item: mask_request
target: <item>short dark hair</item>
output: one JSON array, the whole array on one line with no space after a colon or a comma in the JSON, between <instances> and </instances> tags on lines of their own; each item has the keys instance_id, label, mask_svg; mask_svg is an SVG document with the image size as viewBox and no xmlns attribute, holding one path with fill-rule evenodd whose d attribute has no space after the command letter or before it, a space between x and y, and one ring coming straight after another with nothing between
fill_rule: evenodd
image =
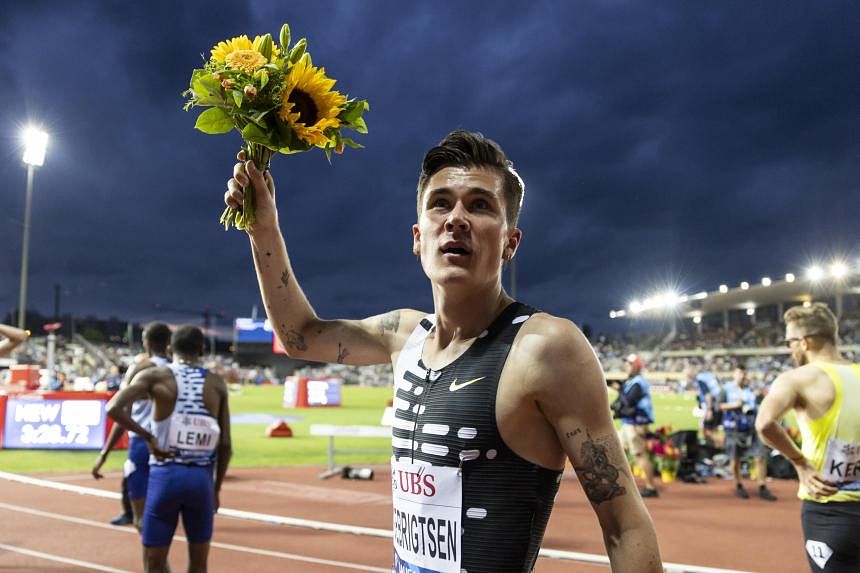
<instances>
[{"instance_id":1,"label":"short dark hair","mask_svg":"<svg viewBox=\"0 0 860 573\"><path fill-rule=\"evenodd\" d=\"M200 328L193 326L180 326L173 334L171 338L171 343L174 353L193 356L203 355L205 339Z\"/></svg>"},{"instance_id":2,"label":"short dark hair","mask_svg":"<svg viewBox=\"0 0 860 573\"><path fill-rule=\"evenodd\" d=\"M150 350L163 353L166 353L171 337L171 332L169 326L162 322L155 321L148 324L144 327L143 334L143 338L148 344Z\"/></svg>"},{"instance_id":3,"label":"short dark hair","mask_svg":"<svg viewBox=\"0 0 860 573\"><path fill-rule=\"evenodd\" d=\"M511 227L516 227L521 209L524 192L524 183L513 167L512 163L498 144L481 133L461 130L451 131L437 146L430 149L424 156L417 186L417 214L421 215L423 196L429 179L437 172L447 167L462 167L466 168L485 167L495 171L503 177L503 189L506 206L506 220Z\"/></svg>"}]
</instances>

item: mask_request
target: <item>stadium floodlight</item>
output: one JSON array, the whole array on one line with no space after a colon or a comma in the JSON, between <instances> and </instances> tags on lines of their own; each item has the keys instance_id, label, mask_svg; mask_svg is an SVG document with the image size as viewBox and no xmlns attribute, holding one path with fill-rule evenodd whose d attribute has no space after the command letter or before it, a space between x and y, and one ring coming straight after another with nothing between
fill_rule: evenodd
<instances>
[{"instance_id":1,"label":"stadium floodlight","mask_svg":"<svg viewBox=\"0 0 860 573\"><path fill-rule=\"evenodd\" d=\"M633 300L628 306L628 310L633 314L636 314L642 310L643 310L643 304L637 300Z\"/></svg>"},{"instance_id":2,"label":"stadium floodlight","mask_svg":"<svg viewBox=\"0 0 860 573\"><path fill-rule=\"evenodd\" d=\"M611 319L615 319L616 317L616 311L612 310L611 312L610 310L609 316Z\"/></svg>"},{"instance_id":3,"label":"stadium floodlight","mask_svg":"<svg viewBox=\"0 0 860 573\"><path fill-rule=\"evenodd\" d=\"M699 300L704 299L708 297L708 295L707 291L701 291L691 296L690 298L694 300Z\"/></svg>"},{"instance_id":4,"label":"stadium floodlight","mask_svg":"<svg viewBox=\"0 0 860 573\"><path fill-rule=\"evenodd\" d=\"M728 291L728 286L725 284L721 284L719 287L719 292L722 293L727 293Z\"/></svg>"},{"instance_id":5,"label":"stadium floodlight","mask_svg":"<svg viewBox=\"0 0 860 573\"><path fill-rule=\"evenodd\" d=\"M40 129L31 126L24 129L21 134L25 146L25 150L22 159L27 166L27 179L22 247L21 271L19 293L18 327L25 330L29 253L29 237L34 174L36 167L40 167L44 164L46 149L48 141L48 134Z\"/></svg>"},{"instance_id":6,"label":"stadium floodlight","mask_svg":"<svg viewBox=\"0 0 860 573\"><path fill-rule=\"evenodd\" d=\"M761 281L761 284L764 286L769 286L772 284L772 280L768 277L763 277Z\"/></svg>"},{"instance_id":7,"label":"stadium floodlight","mask_svg":"<svg viewBox=\"0 0 860 573\"><path fill-rule=\"evenodd\" d=\"M793 283L794 282L796 278L794 274L792 273L786 273L785 278L785 282L789 283Z\"/></svg>"},{"instance_id":8,"label":"stadium floodlight","mask_svg":"<svg viewBox=\"0 0 860 573\"><path fill-rule=\"evenodd\" d=\"M746 314L749 316L753 316L755 313L755 309L754 307L750 307L746 309Z\"/></svg>"},{"instance_id":9,"label":"stadium floodlight","mask_svg":"<svg viewBox=\"0 0 860 573\"><path fill-rule=\"evenodd\" d=\"M848 266L844 262L840 261L834 261L829 267L829 273L832 278L837 279L843 279L848 273Z\"/></svg>"},{"instance_id":10,"label":"stadium floodlight","mask_svg":"<svg viewBox=\"0 0 860 573\"><path fill-rule=\"evenodd\" d=\"M745 281L742 281L740 284L740 288L743 290L747 290L751 287L750 286L749 282Z\"/></svg>"},{"instance_id":11,"label":"stadium floodlight","mask_svg":"<svg viewBox=\"0 0 860 573\"><path fill-rule=\"evenodd\" d=\"M23 162L30 166L36 167L40 167L44 165L47 144L48 142L48 134L40 129L30 126L23 130L21 135L24 142L25 148L24 154L22 158Z\"/></svg>"},{"instance_id":12,"label":"stadium floodlight","mask_svg":"<svg viewBox=\"0 0 860 573\"><path fill-rule=\"evenodd\" d=\"M692 319L693 323L696 324L700 324L702 321L702 316L700 315L694 315Z\"/></svg>"},{"instance_id":13,"label":"stadium floodlight","mask_svg":"<svg viewBox=\"0 0 860 573\"><path fill-rule=\"evenodd\" d=\"M627 315L627 311L623 310L619 310L617 311L616 312L616 318L621 318Z\"/></svg>"},{"instance_id":14,"label":"stadium floodlight","mask_svg":"<svg viewBox=\"0 0 860 573\"><path fill-rule=\"evenodd\" d=\"M802 305L804 308L808 308L812 305L811 301L807 300L803 301Z\"/></svg>"},{"instance_id":15,"label":"stadium floodlight","mask_svg":"<svg viewBox=\"0 0 860 573\"><path fill-rule=\"evenodd\" d=\"M812 265L807 269L806 274L807 279L814 281L819 281L824 278L825 274L824 270L821 266L817 265Z\"/></svg>"}]
</instances>

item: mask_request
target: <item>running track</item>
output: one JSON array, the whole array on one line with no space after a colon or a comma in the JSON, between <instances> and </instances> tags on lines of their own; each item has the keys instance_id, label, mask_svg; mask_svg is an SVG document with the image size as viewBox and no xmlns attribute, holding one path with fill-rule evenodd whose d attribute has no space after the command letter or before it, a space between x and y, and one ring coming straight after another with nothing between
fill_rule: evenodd
<instances>
[{"instance_id":1,"label":"running track","mask_svg":"<svg viewBox=\"0 0 860 573\"><path fill-rule=\"evenodd\" d=\"M221 495L226 515L218 514L209 562L211 572L277 572L340 573L348 571L371 571L384 573L390 570L391 540L380 536L391 525L387 467L380 466L373 481L318 480L319 467L240 469L230 470ZM97 483L88 475L40 475L31 477L88 490L101 495L83 494L11 480L0 474L0 571L42 572L141 571L139 538L131 527L112 527L106 522L118 512L119 474L111 474ZM769 485L781 499L775 503L734 499L732 483L713 479L701 486L676 483L663 486L659 500L646 500L656 526L664 562L675 564L746 571L801 573L808 571L802 548L799 520L800 503L794 496L795 482L775 481ZM597 561L605 555L598 523L574 477L566 474L544 542L544 549L589 554ZM608 567L599 563L541 558L536 569L539 573L608 571ZM186 570L185 543L180 526L171 550L170 563L175 572ZM354 526L357 533L338 532L338 526Z\"/></svg>"}]
</instances>

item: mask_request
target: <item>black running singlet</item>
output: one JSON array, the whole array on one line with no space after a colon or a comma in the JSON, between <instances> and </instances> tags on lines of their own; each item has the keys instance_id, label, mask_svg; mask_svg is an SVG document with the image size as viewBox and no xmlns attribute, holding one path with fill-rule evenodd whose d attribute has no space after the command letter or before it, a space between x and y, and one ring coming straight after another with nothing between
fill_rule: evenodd
<instances>
[{"instance_id":1,"label":"black running singlet","mask_svg":"<svg viewBox=\"0 0 860 573\"><path fill-rule=\"evenodd\" d=\"M512 451L501 438L496 422L496 395L501 374L513 341L520 327L536 310L515 301L507 307L461 356L440 370L428 370L420 359L424 341L434 327L432 315L424 318L412 334L400 354L395 369L395 420L393 426L393 455L398 460L428 463L433 466L460 467L462 472L462 570L468 573L528 572L533 569L563 472L545 468L525 460Z\"/></svg>"}]
</instances>

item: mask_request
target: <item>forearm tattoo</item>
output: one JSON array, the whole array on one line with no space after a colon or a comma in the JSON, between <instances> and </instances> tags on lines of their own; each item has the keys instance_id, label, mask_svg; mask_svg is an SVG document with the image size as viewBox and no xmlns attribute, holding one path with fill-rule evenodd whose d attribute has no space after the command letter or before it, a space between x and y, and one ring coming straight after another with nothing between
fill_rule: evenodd
<instances>
[{"instance_id":1,"label":"forearm tattoo","mask_svg":"<svg viewBox=\"0 0 860 573\"><path fill-rule=\"evenodd\" d=\"M285 269L282 274L280 279L283 286L287 287L289 283L290 277L289 270Z\"/></svg>"},{"instance_id":2,"label":"forearm tattoo","mask_svg":"<svg viewBox=\"0 0 860 573\"><path fill-rule=\"evenodd\" d=\"M393 311L380 318L378 325L379 333L384 334L387 332L395 333L399 329L400 315L400 311Z\"/></svg>"},{"instance_id":3,"label":"forearm tattoo","mask_svg":"<svg viewBox=\"0 0 860 573\"><path fill-rule=\"evenodd\" d=\"M342 364L346 358L350 353L347 348L339 341L338 346L337 363Z\"/></svg>"},{"instance_id":4,"label":"forearm tattoo","mask_svg":"<svg viewBox=\"0 0 860 573\"><path fill-rule=\"evenodd\" d=\"M582 446L581 452L582 458L581 464L576 468L585 492L591 503L597 505L626 493L625 488L617 484L622 472L610 463L608 452L606 447L594 441L586 430L586 439Z\"/></svg>"}]
</instances>

